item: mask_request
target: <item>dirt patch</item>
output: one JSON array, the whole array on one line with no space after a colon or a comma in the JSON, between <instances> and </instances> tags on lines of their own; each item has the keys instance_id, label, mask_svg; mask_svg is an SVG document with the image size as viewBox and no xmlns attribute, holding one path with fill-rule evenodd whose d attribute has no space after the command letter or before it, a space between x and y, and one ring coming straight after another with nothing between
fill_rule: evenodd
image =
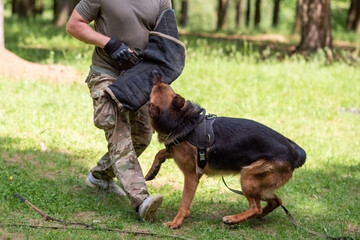
<instances>
[{"instance_id":1,"label":"dirt patch","mask_svg":"<svg viewBox=\"0 0 360 240\"><path fill-rule=\"evenodd\" d=\"M348 231L351 233L360 233L360 229L358 225L350 223L348 223Z\"/></svg>"},{"instance_id":2,"label":"dirt patch","mask_svg":"<svg viewBox=\"0 0 360 240\"><path fill-rule=\"evenodd\" d=\"M81 73L68 66L58 65L48 65L35 63L27 61L19 57L13 53L4 48L0 48L0 76L8 77L15 80L24 79L35 81L36 80L44 80L52 82L58 82L58 83L79 81L77 80L81 79L81 80L85 77Z\"/></svg>"},{"instance_id":3,"label":"dirt patch","mask_svg":"<svg viewBox=\"0 0 360 240\"><path fill-rule=\"evenodd\" d=\"M77 220L75 221L81 221L86 222L93 221L94 218L95 220L96 221L100 221L101 223L101 220L99 220L95 219L97 215L98 214L94 211L90 211L86 212L79 212L75 213L76 218Z\"/></svg>"},{"instance_id":4,"label":"dirt patch","mask_svg":"<svg viewBox=\"0 0 360 240\"><path fill-rule=\"evenodd\" d=\"M157 189L160 189L166 185L172 186L171 187L171 189L174 190L181 191L183 188L183 183L177 181L169 178L167 177L156 177L157 181L151 182L147 182L147 184L152 186L153 187Z\"/></svg>"},{"instance_id":5,"label":"dirt patch","mask_svg":"<svg viewBox=\"0 0 360 240\"><path fill-rule=\"evenodd\" d=\"M10 155L6 153L4 153L0 155L5 161L7 163L16 165L22 167L20 168L24 168L26 167L25 164L27 161L24 161L23 156L23 155L18 154ZM29 158L30 156L32 160L34 159L32 155L29 155ZM26 158L28 157L27 155Z\"/></svg>"},{"instance_id":6,"label":"dirt patch","mask_svg":"<svg viewBox=\"0 0 360 240\"><path fill-rule=\"evenodd\" d=\"M26 239L25 236L25 234L23 233L12 232L8 232L4 230L0 230L0 239L3 240L11 239L12 240L21 240Z\"/></svg>"}]
</instances>

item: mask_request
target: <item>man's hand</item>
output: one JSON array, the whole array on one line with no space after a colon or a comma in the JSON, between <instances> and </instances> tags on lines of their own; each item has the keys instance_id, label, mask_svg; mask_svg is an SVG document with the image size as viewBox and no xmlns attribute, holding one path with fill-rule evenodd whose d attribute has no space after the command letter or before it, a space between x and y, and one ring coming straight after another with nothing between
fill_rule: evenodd
<instances>
[{"instance_id":1,"label":"man's hand","mask_svg":"<svg viewBox=\"0 0 360 240\"><path fill-rule=\"evenodd\" d=\"M114 60L118 62L120 65L127 61L130 57L131 51L129 47L124 43L120 41L115 39L116 38L111 38L104 48L105 52Z\"/></svg>"}]
</instances>

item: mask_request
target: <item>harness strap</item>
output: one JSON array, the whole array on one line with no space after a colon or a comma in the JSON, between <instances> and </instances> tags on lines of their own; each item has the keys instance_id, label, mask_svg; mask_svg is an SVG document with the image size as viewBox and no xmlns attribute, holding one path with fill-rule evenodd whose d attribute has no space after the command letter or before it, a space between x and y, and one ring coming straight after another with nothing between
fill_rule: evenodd
<instances>
[{"instance_id":1,"label":"harness strap","mask_svg":"<svg viewBox=\"0 0 360 240\"><path fill-rule=\"evenodd\" d=\"M206 111L204 108L202 112L203 119L199 124L186 139L188 141L192 144L197 147L198 152L198 156L197 165L202 169L206 166L208 159L207 152L206 154L206 149L212 145L215 139L214 131L213 130L212 126L216 118L216 115L212 114L210 114L206 115Z\"/></svg>"},{"instance_id":2,"label":"harness strap","mask_svg":"<svg viewBox=\"0 0 360 240\"><path fill-rule=\"evenodd\" d=\"M346 239L352 240L352 238L350 237L332 237L326 234L321 233L310 230L307 229L301 226L300 225L294 218L287 209L286 207L281 204L281 206L288 218L291 223L305 231L315 236L326 238L334 240L348 240ZM224 177L222 177L222 180L225 186L231 191L237 194L245 196L244 195L242 191L230 188L226 183L224 179Z\"/></svg>"},{"instance_id":3,"label":"harness strap","mask_svg":"<svg viewBox=\"0 0 360 240\"><path fill-rule=\"evenodd\" d=\"M204 139L205 137L206 139L207 129L207 125L206 116L203 121L199 124L195 132L196 133L191 135L196 137L195 138L195 144L198 148L198 160L197 162L199 167L202 169L204 168L207 162L206 152L205 150L206 146L203 145ZM204 116L206 112L204 108L202 113ZM194 145L194 142L192 142L193 143Z\"/></svg>"},{"instance_id":4,"label":"harness strap","mask_svg":"<svg viewBox=\"0 0 360 240\"><path fill-rule=\"evenodd\" d=\"M187 136L180 138L176 138L170 143L165 145L168 152L172 145L177 145L183 141L187 141L193 145L197 147L198 153L198 157L197 162L198 166L202 169L207 165L208 157L206 153L206 149L212 145L215 139L215 137L212 126L216 118L216 114L210 114L206 115L206 110L202 108L200 119L198 124Z\"/></svg>"}]
</instances>

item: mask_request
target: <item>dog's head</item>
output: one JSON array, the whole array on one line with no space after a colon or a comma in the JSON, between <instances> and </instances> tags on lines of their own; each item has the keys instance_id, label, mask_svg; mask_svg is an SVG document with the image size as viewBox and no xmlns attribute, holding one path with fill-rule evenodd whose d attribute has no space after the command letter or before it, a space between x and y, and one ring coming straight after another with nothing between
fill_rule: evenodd
<instances>
[{"instance_id":1,"label":"dog's head","mask_svg":"<svg viewBox=\"0 0 360 240\"><path fill-rule=\"evenodd\" d=\"M166 112L176 113L181 111L185 104L185 99L178 94L176 94L170 86L163 82L162 75L155 70L153 72L153 87L150 96L149 112L152 119L157 119Z\"/></svg>"},{"instance_id":2,"label":"dog's head","mask_svg":"<svg viewBox=\"0 0 360 240\"><path fill-rule=\"evenodd\" d=\"M184 98L178 94L176 94L170 86L164 82L161 74L155 70L154 70L152 74L153 87L150 96L149 112L151 120L152 125L156 131L163 134L167 134L171 133L173 127L178 126L178 122L181 117L183 107L184 107L186 102Z\"/></svg>"}]
</instances>

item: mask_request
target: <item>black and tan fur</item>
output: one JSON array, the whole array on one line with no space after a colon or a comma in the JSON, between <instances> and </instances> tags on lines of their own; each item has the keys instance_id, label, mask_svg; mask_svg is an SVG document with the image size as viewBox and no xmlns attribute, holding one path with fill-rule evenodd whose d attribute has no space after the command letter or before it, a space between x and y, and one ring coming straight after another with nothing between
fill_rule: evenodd
<instances>
[{"instance_id":1,"label":"black and tan fur","mask_svg":"<svg viewBox=\"0 0 360 240\"><path fill-rule=\"evenodd\" d=\"M203 170L197 166L197 148L185 140L175 145L171 143L176 139L184 139L197 125L200 118L201 109L198 105L186 100L174 92L172 88L163 82L160 74L154 71L153 76L154 85L151 92L149 108L151 123L158 134L160 142L171 146L168 150L164 149L159 151L149 172L146 176L147 181L153 179L159 170L162 163L169 158L174 158L176 163L184 174L184 187L179 209L177 214L172 221L165 224L171 228L179 228L184 220L190 213L190 208L200 179L203 174L212 175L240 174L242 190L249 203L249 207L246 211L233 215L223 217L223 222L227 224L236 224L254 217L262 218L282 204L281 199L275 195L274 191L289 181L295 168L299 167L304 164L306 157L305 151L292 141L279 133L257 122L248 119L219 117L215 120L213 127L215 138L213 145L206 149L208 161ZM266 201L267 205L263 209L259 201Z\"/></svg>"}]
</instances>

